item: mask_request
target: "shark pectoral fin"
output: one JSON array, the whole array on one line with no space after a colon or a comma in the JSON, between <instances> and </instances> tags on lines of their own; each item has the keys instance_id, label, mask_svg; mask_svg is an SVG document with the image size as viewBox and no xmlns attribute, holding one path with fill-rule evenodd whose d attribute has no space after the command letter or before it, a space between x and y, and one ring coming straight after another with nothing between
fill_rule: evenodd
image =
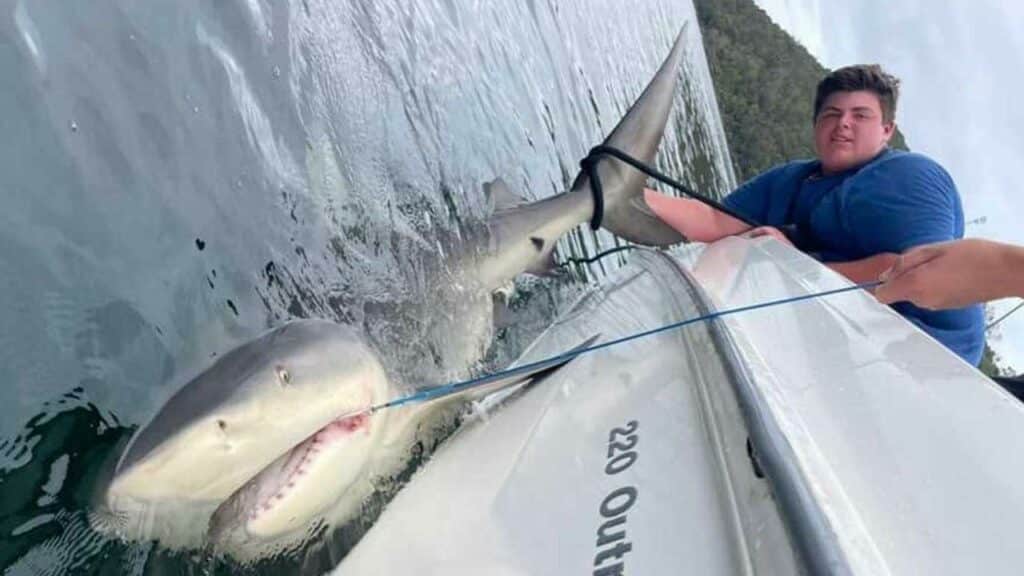
<instances>
[{"instance_id":1,"label":"shark pectoral fin","mask_svg":"<svg viewBox=\"0 0 1024 576\"><path fill-rule=\"evenodd\" d=\"M470 381L444 395L445 399L456 398L462 398L468 400L475 400L501 390L524 384L533 385L554 373L584 352L596 341L600 338L600 334L595 334L575 347L555 356L536 362L529 363Z\"/></svg>"},{"instance_id":2,"label":"shark pectoral fin","mask_svg":"<svg viewBox=\"0 0 1024 576\"><path fill-rule=\"evenodd\" d=\"M570 362L580 355L588 351L601 336L599 332L588 338L576 346L557 356L542 362L547 364L547 366L539 366L530 371L529 376L530 380L527 385L532 387L545 379ZM530 366L524 364L524 368Z\"/></svg>"},{"instance_id":3,"label":"shark pectoral fin","mask_svg":"<svg viewBox=\"0 0 1024 576\"><path fill-rule=\"evenodd\" d=\"M483 186L488 205L494 213L510 209L528 203L528 200L513 192L502 178L497 178L489 182L484 183Z\"/></svg>"},{"instance_id":4,"label":"shark pectoral fin","mask_svg":"<svg viewBox=\"0 0 1024 576\"><path fill-rule=\"evenodd\" d=\"M554 258L553 246L547 246L544 239L536 237L531 237L530 240L537 253L537 257L532 264L525 269L525 272L533 275L549 277L557 276L561 271Z\"/></svg>"}]
</instances>

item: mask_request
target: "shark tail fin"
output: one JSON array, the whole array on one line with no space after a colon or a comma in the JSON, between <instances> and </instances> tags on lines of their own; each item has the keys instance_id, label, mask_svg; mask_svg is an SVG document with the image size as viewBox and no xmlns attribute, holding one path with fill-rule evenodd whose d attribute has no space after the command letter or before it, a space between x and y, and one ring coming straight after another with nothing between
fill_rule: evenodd
<instances>
[{"instance_id":1,"label":"shark tail fin","mask_svg":"<svg viewBox=\"0 0 1024 576\"><path fill-rule=\"evenodd\" d=\"M644 199L643 186L638 186L636 190L630 190L629 194L614 206L606 209L602 226L610 232L631 242L649 246L668 246L685 241L685 237L676 230L667 224L653 212Z\"/></svg>"},{"instance_id":2,"label":"shark tail fin","mask_svg":"<svg viewBox=\"0 0 1024 576\"><path fill-rule=\"evenodd\" d=\"M669 118L679 81L687 43L688 22L679 32L668 55L648 85L603 143L647 164L653 164ZM608 231L627 240L644 245L662 246L683 242L683 236L656 216L646 204L643 191L646 178L644 174L620 160L612 157L605 157L595 166L604 188L604 210L602 225ZM573 189L589 187L589 179L581 172Z\"/></svg>"}]
</instances>

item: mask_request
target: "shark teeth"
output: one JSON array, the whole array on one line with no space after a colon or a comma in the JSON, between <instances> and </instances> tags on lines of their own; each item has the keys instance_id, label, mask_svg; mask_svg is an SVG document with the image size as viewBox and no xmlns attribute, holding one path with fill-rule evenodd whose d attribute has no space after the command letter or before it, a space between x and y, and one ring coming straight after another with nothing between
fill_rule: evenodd
<instances>
[{"instance_id":1,"label":"shark teeth","mask_svg":"<svg viewBox=\"0 0 1024 576\"><path fill-rule=\"evenodd\" d=\"M277 489L270 492L253 508L249 515L250 520L257 520L262 513L272 510L275 505L282 500L295 488L299 478L305 475L325 446L336 440L359 431L369 429L370 421L370 414L363 413L334 420L322 428L301 444L292 450L292 455L284 466L287 473Z\"/></svg>"}]
</instances>

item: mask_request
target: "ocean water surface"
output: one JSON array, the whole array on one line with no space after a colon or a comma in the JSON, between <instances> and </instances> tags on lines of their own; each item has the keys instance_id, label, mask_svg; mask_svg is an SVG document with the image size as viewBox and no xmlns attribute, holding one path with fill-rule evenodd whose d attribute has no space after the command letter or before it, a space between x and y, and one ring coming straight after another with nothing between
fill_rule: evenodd
<instances>
[{"instance_id":1,"label":"ocean water surface","mask_svg":"<svg viewBox=\"0 0 1024 576\"><path fill-rule=\"evenodd\" d=\"M502 296L495 314L488 295L462 299L445 265L449 254L490 212L480 185L499 176L526 199L540 199L567 189L585 152L603 139L647 83L684 25L688 44L682 84L657 165L695 188L719 194L735 184L693 9L685 0L523 2L248 0L68 4L0 0L0 310L0 361L6 377L0 388L0 571L6 575L53 574L322 573L336 564L361 534L359 525L318 537L299 552L244 568L195 550L118 539L94 527L95 497L128 438L175 390L227 350L293 318L324 318L357 326L382 359L390 377L412 390L508 363L572 297L616 265L618 256L556 278L521 279ZM590 255L617 244L610 235L580 227L560 244L559 257ZM496 323L485 342L463 340L457 327L468 321Z\"/></svg>"}]
</instances>

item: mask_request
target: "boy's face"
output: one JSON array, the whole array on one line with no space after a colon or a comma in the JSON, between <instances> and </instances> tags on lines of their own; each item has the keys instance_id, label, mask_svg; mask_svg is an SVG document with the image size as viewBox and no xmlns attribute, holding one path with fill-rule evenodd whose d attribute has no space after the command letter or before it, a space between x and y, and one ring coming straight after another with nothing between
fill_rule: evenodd
<instances>
[{"instance_id":1,"label":"boy's face","mask_svg":"<svg viewBox=\"0 0 1024 576\"><path fill-rule=\"evenodd\" d=\"M857 166L870 160L884 148L892 136L895 126L894 122L884 122L879 100L874 92L859 90L850 92L837 92L830 95L825 101L814 123L815 148L825 174L837 173Z\"/></svg>"}]
</instances>

